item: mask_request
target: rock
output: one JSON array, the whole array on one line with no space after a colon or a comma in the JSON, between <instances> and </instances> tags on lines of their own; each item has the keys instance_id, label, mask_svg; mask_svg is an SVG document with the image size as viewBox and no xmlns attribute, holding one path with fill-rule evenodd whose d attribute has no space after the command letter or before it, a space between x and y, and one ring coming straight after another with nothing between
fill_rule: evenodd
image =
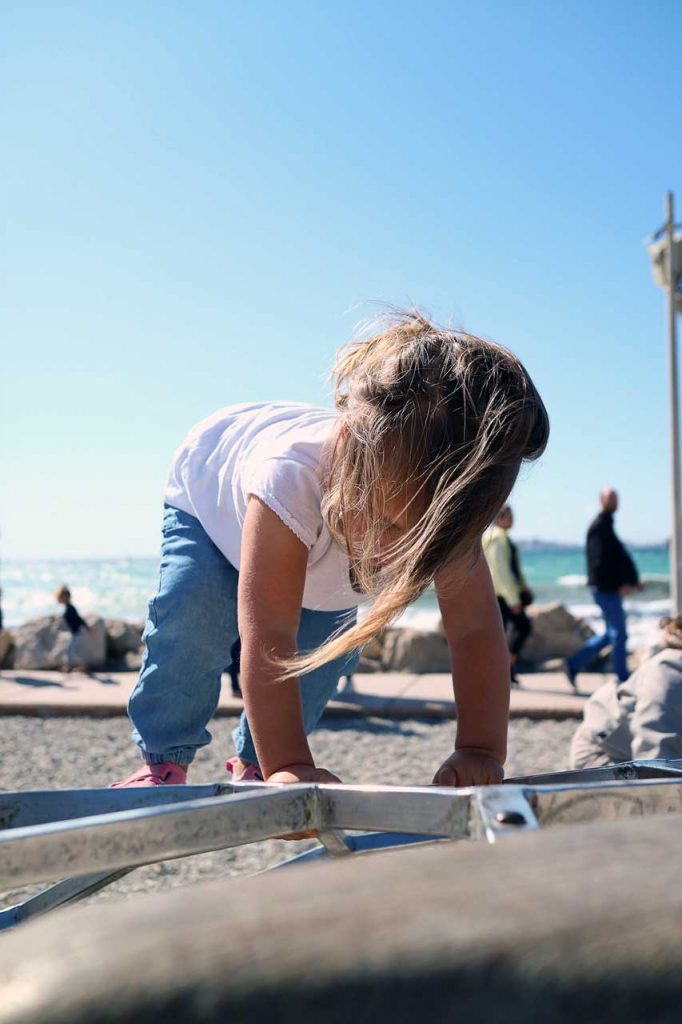
<instances>
[{"instance_id":1,"label":"rock","mask_svg":"<svg viewBox=\"0 0 682 1024\"><path fill-rule=\"evenodd\" d=\"M379 634L367 642L362 649L359 662L355 669L355 673L361 673L378 672L382 670L382 660L384 639L386 630L382 630Z\"/></svg>"},{"instance_id":2,"label":"rock","mask_svg":"<svg viewBox=\"0 0 682 1024\"><path fill-rule=\"evenodd\" d=\"M437 673L450 672L449 648L445 636L438 632L408 628L390 628L385 631L381 664L382 671L401 671L417 673Z\"/></svg>"},{"instance_id":3,"label":"rock","mask_svg":"<svg viewBox=\"0 0 682 1024\"><path fill-rule=\"evenodd\" d=\"M114 661L130 653L137 653L141 647L141 638L145 623L131 622L120 619L106 619L105 623L106 633L106 650L107 662Z\"/></svg>"},{"instance_id":4,"label":"rock","mask_svg":"<svg viewBox=\"0 0 682 1024\"><path fill-rule=\"evenodd\" d=\"M0 668L12 668L14 642L12 634L9 630L0 629Z\"/></svg>"},{"instance_id":5,"label":"rock","mask_svg":"<svg viewBox=\"0 0 682 1024\"><path fill-rule=\"evenodd\" d=\"M64 667L70 634L63 627L62 616L48 616L25 623L14 632L15 647L13 666L15 670L44 669L60 669ZM83 617L91 629L80 637L84 664L89 668L98 668L104 666L106 659L106 636L104 620L94 615L87 615Z\"/></svg>"},{"instance_id":6,"label":"rock","mask_svg":"<svg viewBox=\"0 0 682 1024\"><path fill-rule=\"evenodd\" d=\"M383 648L386 630L382 630L378 635L374 637L365 644L362 651L362 656L369 661L376 661L381 662L383 652Z\"/></svg>"},{"instance_id":7,"label":"rock","mask_svg":"<svg viewBox=\"0 0 682 1024\"><path fill-rule=\"evenodd\" d=\"M594 634L590 627L580 620L575 618L561 602L533 605L526 610L533 626L533 630L522 650L523 660L538 663L545 662L553 658L564 659L575 653Z\"/></svg>"},{"instance_id":8,"label":"rock","mask_svg":"<svg viewBox=\"0 0 682 1024\"><path fill-rule=\"evenodd\" d=\"M441 619L433 631L409 628L389 627L365 645L356 671L360 673L378 671L401 671L419 673L447 673L451 671L448 647ZM556 666L560 668L563 660L578 650L593 633L589 626L575 617L559 602L531 606L527 611L533 625L533 631L522 651L523 663L537 664L556 659Z\"/></svg>"},{"instance_id":9,"label":"rock","mask_svg":"<svg viewBox=\"0 0 682 1024\"><path fill-rule=\"evenodd\" d=\"M142 651L128 651L123 657L124 669L130 671L139 671L142 663Z\"/></svg>"},{"instance_id":10,"label":"rock","mask_svg":"<svg viewBox=\"0 0 682 1024\"><path fill-rule=\"evenodd\" d=\"M353 674L362 674L382 671L382 665L381 661L366 658L362 654L359 661L354 670Z\"/></svg>"}]
</instances>

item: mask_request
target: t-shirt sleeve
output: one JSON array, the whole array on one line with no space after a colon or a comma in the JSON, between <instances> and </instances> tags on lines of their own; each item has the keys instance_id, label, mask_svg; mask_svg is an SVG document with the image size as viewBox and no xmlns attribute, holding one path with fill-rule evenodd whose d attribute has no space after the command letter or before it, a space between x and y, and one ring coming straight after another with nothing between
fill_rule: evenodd
<instances>
[{"instance_id":1,"label":"t-shirt sleeve","mask_svg":"<svg viewBox=\"0 0 682 1024\"><path fill-rule=\"evenodd\" d=\"M319 479L314 469L296 461L285 458L271 458L258 463L247 475L244 485L245 497L256 496L270 508L307 548L311 549L319 536L322 528L321 499Z\"/></svg>"}]
</instances>

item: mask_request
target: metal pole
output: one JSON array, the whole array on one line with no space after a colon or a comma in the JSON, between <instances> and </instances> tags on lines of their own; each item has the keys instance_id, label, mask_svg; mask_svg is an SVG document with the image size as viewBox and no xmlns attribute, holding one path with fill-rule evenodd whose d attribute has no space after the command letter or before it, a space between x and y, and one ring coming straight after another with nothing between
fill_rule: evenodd
<instances>
[{"instance_id":1,"label":"metal pole","mask_svg":"<svg viewBox=\"0 0 682 1024\"><path fill-rule=\"evenodd\" d=\"M680 615L680 601L682 597L682 547L681 526L682 494L680 482L680 443L678 393L678 378L675 303L676 281L674 262L674 220L673 193L668 191L666 198L667 267L668 273L667 306L669 368L669 393L671 428L670 432L671 442L670 448L671 470L672 525L670 555L671 599L673 615Z\"/></svg>"}]
</instances>

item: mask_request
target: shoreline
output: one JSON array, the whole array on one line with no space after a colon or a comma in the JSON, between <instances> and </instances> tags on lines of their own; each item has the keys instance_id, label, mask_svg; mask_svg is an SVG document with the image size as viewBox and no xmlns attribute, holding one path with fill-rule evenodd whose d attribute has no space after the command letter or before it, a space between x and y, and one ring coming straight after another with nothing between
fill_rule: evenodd
<instances>
[{"instance_id":1,"label":"shoreline","mask_svg":"<svg viewBox=\"0 0 682 1024\"><path fill-rule=\"evenodd\" d=\"M435 599L428 607L411 606L382 634L364 647L362 662L356 674L399 671L423 674L443 672L449 667L449 655ZM521 653L520 668L535 672L553 670L592 633L602 634L604 626L600 611L595 605L571 605L560 602L534 603L529 611L534 627L529 640L526 660ZM53 613L42 617L25 620L18 626L8 625L0 631L0 670L56 670L63 665L69 636L60 613ZM84 663L97 671L138 672L141 663L144 620L100 616L86 612L84 616L91 627L85 645L87 652ZM635 668L644 653L658 644L660 636L659 623L661 616L669 612L669 601L642 602L625 600L628 636L627 649ZM573 646L566 647L567 627L573 638L569 641Z\"/></svg>"}]
</instances>

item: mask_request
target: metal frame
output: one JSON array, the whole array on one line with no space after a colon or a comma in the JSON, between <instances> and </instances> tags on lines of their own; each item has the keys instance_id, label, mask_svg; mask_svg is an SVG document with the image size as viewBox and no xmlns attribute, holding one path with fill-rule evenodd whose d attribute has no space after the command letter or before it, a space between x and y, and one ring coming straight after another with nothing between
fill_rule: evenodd
<instances>
[{"instance_id":1,"label":"metal frame","mask_svg":"<svg viewBox=\"0 0 682 1024\"><path fill-rule=\"evenodd\" d=\"M0 930L62 905L85 898L141 865L255 842L301 831L316 831L321 846L285 862L289 865L321 855L346 856L415 843L470 839L496 843L508 836L554 824L617 819L682 810L682 761L633 761L609 767L512 779L499 786L460 789L444 787L398 787L246 783L126 789L93 789L0 793L0 891L38 882L60 881L24 902L0 912Z\"/></svg>"},{"instance_id":2,"label":"metal frame","mask_svg":"<svg viewBox=\"0 0 682 1024\"><path fill-rule=\"evenodd\" d=\"M678 385L678 359L676 329L676 312L682 309L682 276L675 264L675 249L680 243L676 232L682 225L675 223L673 192L666 193L665 205L666 221L649 239L649 253L652 260L655 280L666 289L667 346L668 350L668 384L670 431L670 476L671 528L670 555L672 615L680 615L682 600L682 487L680 461L680 435Z\"/></svg>"}]
</instances>

